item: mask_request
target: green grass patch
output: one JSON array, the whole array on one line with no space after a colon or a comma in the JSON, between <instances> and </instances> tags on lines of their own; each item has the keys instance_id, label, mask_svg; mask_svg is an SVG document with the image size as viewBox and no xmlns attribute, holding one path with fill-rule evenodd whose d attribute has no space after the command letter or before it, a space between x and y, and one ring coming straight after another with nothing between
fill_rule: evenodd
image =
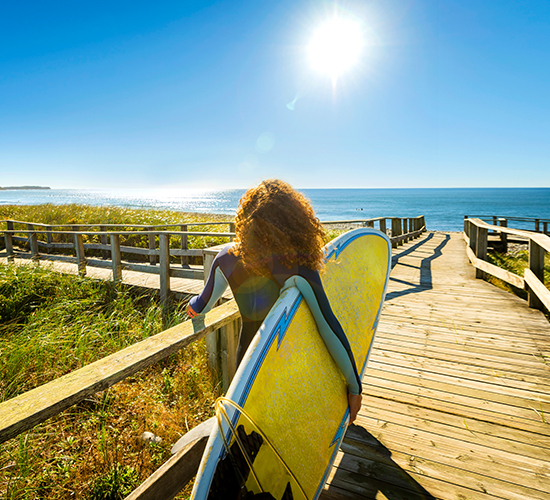
<instances>
[{"instance_id":1,"label":"green grass patch","mask_svg":"<svg viewBox=\"0 0 550 500\"><path fill-rule=\"evenodd\" d=\"M524 277L524 270L529 267L529 254L528 250L519 248L507 253L501 253L492 251L487 253L487 261L521 277ZM505 290L515 294L527 300L527 291L519 289L493 276L487 275L487 281ZM544 280L545 286L550 290L550 255L545 254Z\"/></svg>"},{"instance_id":2,"label":"green grass patch","mask_svg":"<svg viewBox=\"0 0 550 500\"><path fill-rule=\"evenodd\" d=\"M93 396L0 446L0 497L13 500L32 498L122 498L169 458L171 445L184 433L213 414L213 404L219 393L218 381L208 372L205 341L200 341L104 391ZM0 394L3 401L108 355L186 319L183 303L172 302L164 311L156 296L106 282L60 274L37 265L0 265ZM145 430L162 437L162 442L150 444L139 440Z\"/></svg>"}]
</instances>

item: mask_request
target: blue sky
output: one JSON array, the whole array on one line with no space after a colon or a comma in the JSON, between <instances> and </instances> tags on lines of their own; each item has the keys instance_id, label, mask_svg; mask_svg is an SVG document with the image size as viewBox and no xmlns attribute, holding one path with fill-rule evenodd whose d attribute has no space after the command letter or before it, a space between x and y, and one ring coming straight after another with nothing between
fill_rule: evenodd
<instances>
[{"instance_id":1,"label":"blue sky","mask_svg":"<svg viewBox=\"0 0 550 500\"><path fill-rule=\"evenodd\" d=\"M297 187L550 187L550 2L514 0L387 0L332 2L295 0L132 2L21 1L0 3L0 185L42 184L57 188L145 188L149 187L246 188L264 178L281 177ZM335 13L360 24L365 42L357 65L338 77L336 82L312 69L306 48L316 28Z\"/></svg>"}]
</instances>

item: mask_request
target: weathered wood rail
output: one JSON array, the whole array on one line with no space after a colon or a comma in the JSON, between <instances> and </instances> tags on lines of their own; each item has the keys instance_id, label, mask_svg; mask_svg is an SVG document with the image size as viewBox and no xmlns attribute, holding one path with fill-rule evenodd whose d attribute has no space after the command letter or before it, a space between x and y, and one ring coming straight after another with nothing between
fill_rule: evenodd
<instances>
[{"instance_id":1,"label":"weathered wood rail","mask_svg":"<svg viewBox=\"0 0 550 500\"><path fill-rule=\"evenodd\" d=\"M550 237L544 234L509 228L504 225L491 225L478 218L468 218L464 220L465 227L464 234L467 244L467 253L470 261L476 269L476 277L481 278L486 273L496 277L517 288L526 290L528 294L528 306L540 309L544 308L550 312L550 292L544 284L544 275L545 253L550 251ZM524 238L528 241L529 257L529 268L525 269L524 276L522 277L487 262L488 234L490 230L500 234L502 239L506 241L507 235L515 235Z\"/></svg>"},{"instance_id":2,"label":"weathered wood rail","mask_svg":"<svg viewBox=\"0 0 550 500\"><path fill-rule=\"evenodd\" d=\"M95 393L102 391L140 370L157 362L197 340L206 337L209 350L209 364L222 377L223 387L227 388L236 370L236 353L240 316L236 303L232 300L220 305L207 314L185 322L77 370L0 404L0 443L13 438ZM196 473L206 440L199 432L196 438L174 456L128 497L133 500L164 499L173 498ZM391 218L396 235L391 238L392 244L396 246L420 237L425 231L424 216L414 218ZM345 221L350 224L358 224L370 227L377 221L384 227L384 218L357 221ZM206 271L219 248L205 249ZM7 252L10 256L8 244L16 230L9 229L4 231ZM155 235L167 236L174 233L155 231ZM73 236L88 234L88 232L72 231ZM164 257L168 260L167 243L164 244ZM30 233L36 234L37 230L33 228ZM333 224L343 224L339 221ZM163 252L158 255L163 258Z\"/></svg>"},{"instance_id":3,"label":"weathered wood rail","mask_svg":"<svg viewBox=\"0 0 550 500\"><path fill-rule=\"evenodd\" d=\"M532 227L532 229L526 228L516 228L536 232L541 232L545 234L549 234L550 223L550 219L543 218L527 217L501 216L491 215L465 215L463 219L480 219L494 226L500 225L508 228L509 222L515 223L519 222Z\"/></svg>"},{"instance_id":4,"label":"weathered wood rail","mask_svg":"<svg viewBox=\"0 0 550 500\"><path fill-rule=\"evenodd\" d=\"M121 281L123 270L127 270L150 274L160 275L160 292L161 300L166 300L170 293L170 277L204 280L204 269L189 267L188 262L189 257L203 258L203 248L189 249L188 237L226 238L228 242L235 237L233 222L215 222L180 224L171 224L158 226L106 224L91 225L53 226L12 220L4 221L8 227L4 231L4 241L8 260L13 260L17 255L13 244L28 245L32 259L37 261L44 257L52 260L51 252L58 250L73 250L80 275L86 275L88 266L112 269L112 280ZM121 238L133 236L148 239L148 248L125 245L121 245ZM229 225L229 232L197 231L188 231L189 226L217 226ZM148 256L150 265L122 260L123 255L133 255ZM102 251L102 259L86 257L86 252L91 250ZM53 243L54 235L74 240L70 243ZM177 237L180 248L170 248L171 237ZM181 267L177 268L172 265L173 257L180 257ZM84 237L99 240L100 243L84 243ZM134 227L138 230L115 230L120 227ZM41 248L47 252L45 256L40 253ZM165 230L172 227L180 230ZM25 229L15 227L24 225ZM92 231L93 227L100 229ZM20 236L24 232L26 236Z\"/></svg>"}]
</instances>

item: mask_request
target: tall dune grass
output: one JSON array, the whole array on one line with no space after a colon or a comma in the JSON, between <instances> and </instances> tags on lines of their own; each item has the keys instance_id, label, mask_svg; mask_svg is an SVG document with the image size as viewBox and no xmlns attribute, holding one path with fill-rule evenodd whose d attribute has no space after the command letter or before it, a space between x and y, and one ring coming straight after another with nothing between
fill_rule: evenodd
<instances>
[{"instance_id":1,"label":"tall dune grass","mask_svg":"<svg viewBox=\"0 0 550 500\"><path fill-rule=\"evenodd\" d=\"M212 415L213 403L219 392L216 379L208 373L205 342L196 342L165 360L86 400L0 446L0 498L15 499L40 498L117 498L133 489L169 457L171 445L186 431ZM172 303L163 311L155 296L110 283L60 274L36 265L0 265L0 396L3 401L114 352L186 319L184 304ZM144 430L152 432L164 439L160 444L145 443L139 439ZM114 496L104 496L112 490Z\"/></svg>"}]
</instances>

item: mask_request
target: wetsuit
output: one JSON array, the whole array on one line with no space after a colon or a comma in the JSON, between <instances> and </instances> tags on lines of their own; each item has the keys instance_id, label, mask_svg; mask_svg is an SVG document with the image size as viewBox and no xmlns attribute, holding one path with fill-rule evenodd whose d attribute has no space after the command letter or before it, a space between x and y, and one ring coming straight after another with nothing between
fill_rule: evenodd
<instances>
[{"instance_id":1,"label":"wetsuit","mask_svg":"<svg viewBox=\"0 0 550 500\"><path fill-rule=\"evenodd\" d=\"M279 296L281 290L295 285L304 297L314 317L322 337L331 355L344 375L348 385L348 391L352 394L361 394L361 382L347 337L332 310L323 288L318 272L302 266L296 265L289 269L282 264L275 255L268 264L270 276L256 276L245 269L240 258L229 252L231 246L227 245L215 258L206 284L201 294L191 299L190 305L197 314L208 312L220 298L229 284L241 313L242 323L237 354L237 365L241 361L251 341Z\"/></svg>"}]
</instances>

